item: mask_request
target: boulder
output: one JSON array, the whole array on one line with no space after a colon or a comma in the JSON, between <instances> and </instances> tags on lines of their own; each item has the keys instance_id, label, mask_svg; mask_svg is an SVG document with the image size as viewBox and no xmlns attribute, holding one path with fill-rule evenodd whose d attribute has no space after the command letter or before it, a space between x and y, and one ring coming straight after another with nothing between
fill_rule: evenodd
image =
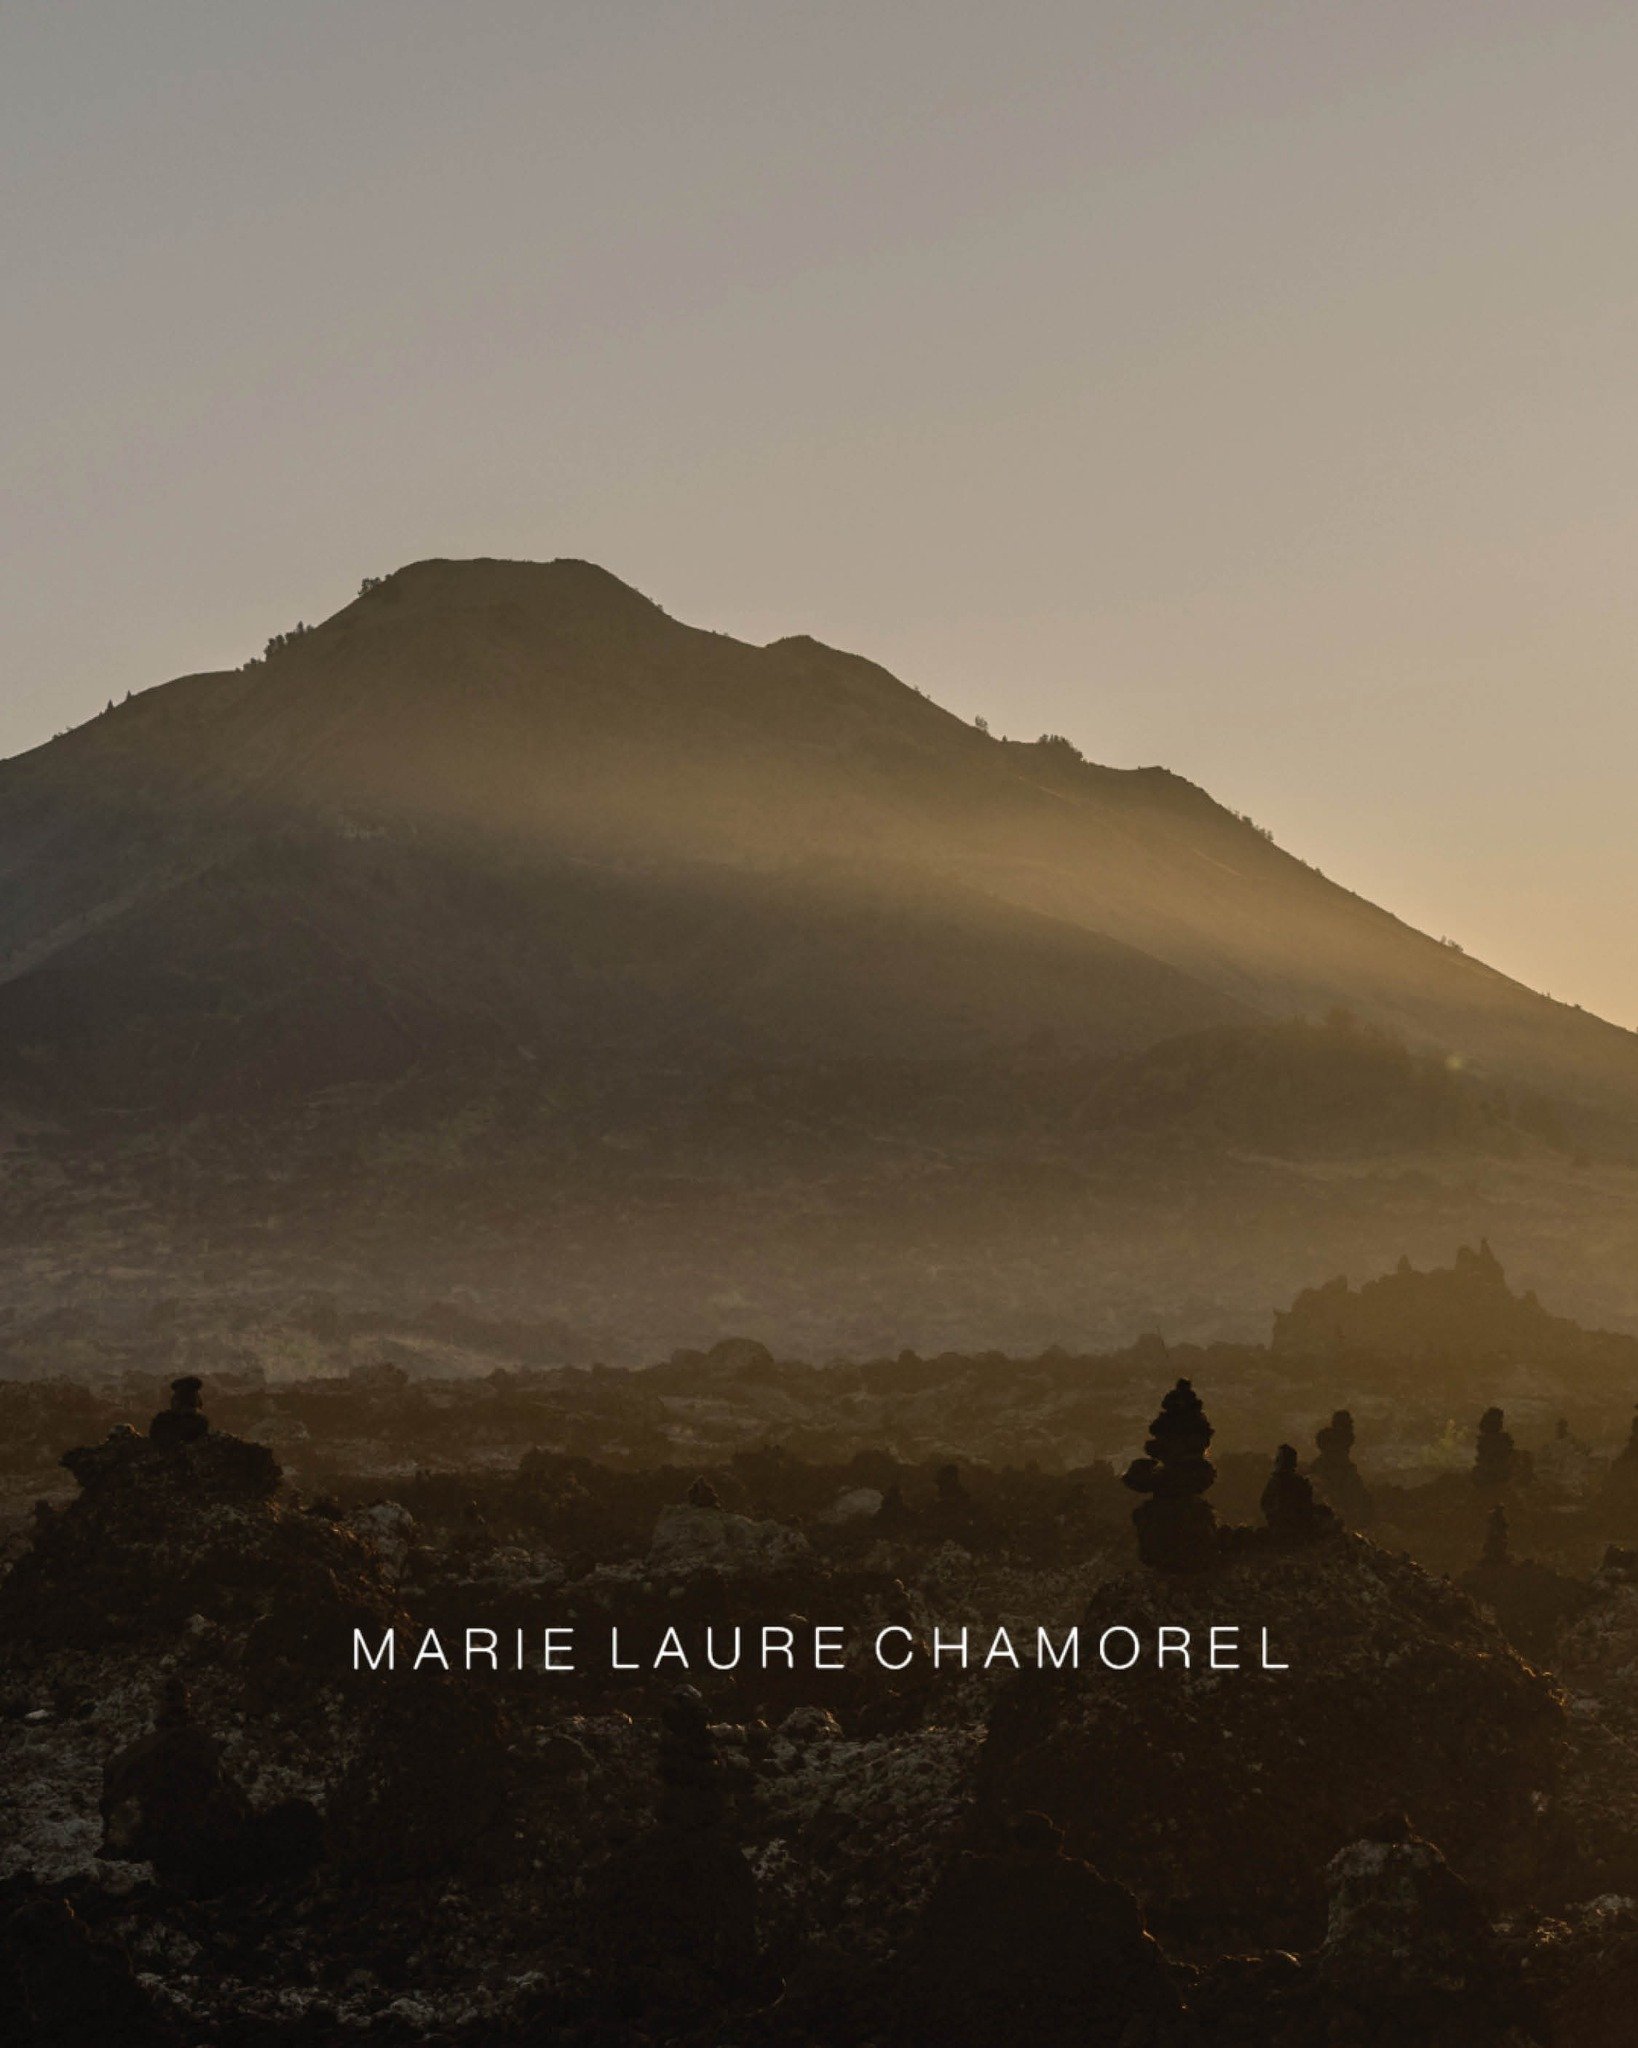
<instances>
[{"instance_id":1,"label":"boulder","mask_svg":"<svg viewBox=\"0 0 1638 2048\"><path fill-rule=\"evenodd\" d=\"M820 1523L833 1526L844 1525L873 1519L882 1513L884 1494L872 1487L858 1487L842 1491L816 1517Z\"/></svg>"},{"instance_id":2,"label":"boulder","mask_svg":"<svg viewBox=\"0 0 1638 2048\"><path fill-rule=\"evenodd\" d=\"M1125 2048L1170 2039L1181 2008L1179 1989L1130 1892L1064 1850L1062 1834L1044 1815L1021 1815L997 1846L955 1854L934 1886L897 1969L896 2038L913 2048L1007 2048L1023 2040L1044 2048Z\"/></svg>"},{"instance_id":3,"label":"boulder","mask_svg":"<svg viewBox=\"0 0 1638 2048\"><path fill-rule=\"evenodd\" d=\"M685 1501L665 1507L657 1519L648 1555L649 1568L659 1574L686 1576L709 1569L725 1573L772 1574L800 1565L810 1556L810 1546L801 1532L776 1521L761 1521L718 1507L699 1507Z\"/></svg>"},{"instance_id":4,"label":"boulder","mask_svg":"<svg viewBox=\"0 0 1638 2048\"><path fill-rule=\"evenodd\" d=\"M1417 2043L1419 2048L1499 2048L1522 2040L1545 2040L1538 2014L1503 1955L1474 1893L1455 1875L1436 1846L1415 1834L1403 1819L1395 1816L1337 1854L1327 1868L1328 1912L1326 1936L1315 1963L1318 1983L1333 2007L1332 2039L1351 2017L1364 2041Z\"/></svg>"}]
</instances>

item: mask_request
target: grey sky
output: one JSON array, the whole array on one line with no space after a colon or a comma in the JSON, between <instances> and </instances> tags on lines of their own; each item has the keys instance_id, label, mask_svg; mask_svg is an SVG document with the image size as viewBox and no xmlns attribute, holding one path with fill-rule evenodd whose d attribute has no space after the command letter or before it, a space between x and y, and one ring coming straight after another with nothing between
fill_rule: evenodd
<instances>
[{"instance_id":1,"label":"grey sky","mask_svg":"<svg viewBox=\"0 0 1638 2048\"><path fill-rule=\"evenodd\" d=\"M244 658L274 631L335 609L363 576L427 554L589 555L687 619L762 639L801 629L875 656L941 700L1014 735L1063 730L1097 760L1174 766L1345 882L1540 987L1638 1024L1632 757L1638 734L1638 258L1638 9L1533 0L911 4L534 4L457 0L0 0L1 349L0 752L27 747L133 687Z\"/></svg>"}]
</instances>

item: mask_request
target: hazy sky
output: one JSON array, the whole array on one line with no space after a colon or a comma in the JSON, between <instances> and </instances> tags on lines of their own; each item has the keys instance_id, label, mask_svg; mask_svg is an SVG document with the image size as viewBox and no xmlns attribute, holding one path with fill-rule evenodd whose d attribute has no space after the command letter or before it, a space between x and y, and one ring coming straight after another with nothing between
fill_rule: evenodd
<instances>
[{"instance_id":1,"label":"hazy sky","mask_svg":"<svg viewBox=\"0 0 1638 2048\"><path fill-rule=\"evenodd\" d=\"M697 4L632 0L0 0L1 753L27 747L131 688L244 659L274 631L336 609L362 577L432 553L594 557L683 618L763 640L798 629L875 656L943 702L1015 736L1063 730L1096 760L1177 768L1339 879L1538 986L1638 1025L1634 763L1638 741L1638 7L1559 0L1058 0Z\"/></svg>"}]
</instances>

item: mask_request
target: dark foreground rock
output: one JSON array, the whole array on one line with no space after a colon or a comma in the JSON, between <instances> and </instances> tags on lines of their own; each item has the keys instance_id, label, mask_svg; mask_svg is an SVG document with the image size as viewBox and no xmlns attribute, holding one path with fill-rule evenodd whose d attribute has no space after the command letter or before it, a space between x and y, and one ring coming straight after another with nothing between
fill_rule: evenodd
<instances>
[{"instance_id":1,"label":"dark foreground rock","mask_svg":"<svg viewBox=\"0 0 1638 2048\"><path fill-rule=\"evenodd\" d=\"M1064 1825L1071 1849L1135 1890L1156 1927L1276 1947L1313 1945L1324 1923L1324 1867L1386 1809L1399 1807L1485 1890L1502 1894L1529 1881L1539 1852L1539 1805L1552 1788L1563 1717L1548 1680L1525 1665L1455 1588L1358 1537L1342 1535L1299 1549L1249 1540L1219 1571L1186 1577L1132 1574L1101 1587L1081 1619L1083 1669L1079 1676L1027 1673L996 1706L985 1753L985 1795L1003 1809L1042 1808ZM1191 1666L1159 1668L1151 1651L1128 1672L1097 1669L1095 1649L1106 1629L1129 1629L1151 1646L1162 1624L1190 1629ZM1242 1669L1212 1671L1206 1648L1213 1625L1235 1625ZM1261 1669L1264 1632L1272 1659L1289 1668Z\"/></svg>"},{"instance_id":2,"label":"dark foreground rock","mask_svg":"<svg viewBox=\"0 0 1638 2048\"><path fill-rule=\"evenodd\" d=\"M127 1955L116 1943L97 1938L64 1899L14 1883L0 1891L0 2038L25 2048L172 2048L182 2048L184 2036L158 2009L138 1980Z\"/></svg>"},{"instance_id":3,"label":"dark foreground rock","mask_svg":"<svg viewBox=\"0 0 1638 2048\"><path fill-rule=\"evenodd\" d=\"M1316 1977L1333 2012L1332 2037L1387 2047L1415 2041L1422 2048L1491 2048L1517 2040L1546 2041L1544 2018L1503 1952L1473 1891L1458 1879L1436 1847L1417 1836L1403 1819L1393 1818L1338 1854L1327 1870L1329 1905L1326 1937L1317 1959Z\"/></svg>"},{"instance_id":4,"label":"dark foreground rock","mask_svg":"<svg viewBox=\"0 0 1638 2048\"><path fill-rule=\"evenodd\" d=\"M1142 1487L1145 1545L1163 1564L1133 1572L1119 1480L876 1460L826 1469L765 1445L703 1473L531 1455L499 1475L421 1473L399 1500L303 1501L261 1446L211 1429L199 1387L182 1380L147 1436L125 1429L71 1456L79 1497L34 1521L0 1596L0 2038L37 2048L87 2040L210 2048L333 2048L362 2037L392 2048L656 2048L1002 2048L1522 2048L1549 2021L1578 2048L1616 2048L1596 1996L1630 2007L1638 1911L1631 1906L1638 1563L1613 1550L1560 1646L1569 1707L1450 1583L1343 1531L1290 1451L1224 1461L1236 1514L1264 1499L1266 1527L1240 1528L1207 1510L1209 1422L1192 1388L1175 1389L1150 1436L1182 1484ZM847 1623L858 1647L885 1625L914 1653L909 1669L709 1668L698 1645L756 1623ZM462 1668L464 1626L573 1621L584 1660L573 1674ZM1036 1622L1059 1638L1079 1617L1082 1674L1030 1668ZM399 1632L396 1670L351 1670L352 1625ZM1447 1502L1471 1558L1482 1508L1459 1478ZM937 1668L928 1652L937 1630L968 1629L978 1655ZM1004 1619L1027 1662L983 1669L981 1649ZM1126 1630L1139 1652L1132 1670L1101 1669L1099 1639ZM415 1671L413 1644L435 1625L452 1664ZM1160 1627L1189 1630L1191 1662L1154 1660ZM1211 1627L1231 1627L1239 1670L1211 1668ZM652 1653L672 1633L694 1651L686 1677ZM609 1668L611 1629L638 1665Z\"/></svg>"},{"instance_id":5,"label":"dark foreground rock","mask_svg":"<svg viewBox=\"0 0 1638 2048\"><path fill-rule=\"evenodd\" d=\"M374 1556L354 1533L280 1494L280 1467L265 1446L204 1428L202 1415L186 1411L201 1427L158 1442L127 1429L63 1458L82 1490L65 1508L38 1510L31 1544L0 1585L0 1629L9 1639L55 1650L164 1639L194 1620L257 1634L251 1652L265 1661L310 1653L334 1662L334 1632L376 1620L392 1606Z\"/></svg>"},{"instance_id":6,"label":"dark foreground rock","mask_svg":"<svg viewBox=\"0 0 1638 2048\"><path fill-rule=\"evenodd\" d=\"M1129 1891L1064 1851L1062 1833L1045 1815L1027 1814L1016 1820L997 1847L958 1852L936 1884L897 1973L896 2038L910 2048L1004 2048L1023 2039L1047 2048L1129 2048L1180 2040L1182 2001L1172 1973Z\"/></svg>"}]
</instances>

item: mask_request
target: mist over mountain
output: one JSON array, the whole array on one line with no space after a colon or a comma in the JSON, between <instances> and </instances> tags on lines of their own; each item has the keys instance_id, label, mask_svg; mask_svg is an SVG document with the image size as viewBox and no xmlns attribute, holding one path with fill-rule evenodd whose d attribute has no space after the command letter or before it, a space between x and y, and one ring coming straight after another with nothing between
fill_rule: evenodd
<instances>
[{"instance_id":1,"label":"mist over mountain","mask_svg":"<svg viewBox=\"0 0 1638 2048\"><path fill-rule=\"evenodd\" d=\"M96 1046L114 1101L142 1085L120 1054L162 1022L153 1083L166 1095L232 1080L237 1094L378 1072L452 1042L554 1048L615 1042L674 1052L946 1054L1057 1038L1077 1050L1129 1051L1191 1028L1345 1009L1495 1077L1622 1109L1638 1102L1638 1039L1524 989L1327 882L1180 777L1091 766L1065 742L1002 743L964 724L869 662L798 637L758 648L682 625L590 564L475 561L414 564L239 672L188 678L143 694L0 772L4 1045ZM279 1067L291 1036L304 1048L289 1077Z\"/></svg>"},{"instance_id":2,"label":"mist over mountain","mask_svg":"<svg viewBox=\"0 0 1638 2048\"><path fill-rule=\"evenodd\" d=\"M1638 1123L1638 1037L1532 992L1339 887L1175 774L1093 766L1065 740L998 741L865 660L799 637L757 647L679 623L598 567L477 560L415 563L237 671L189 677L143 693L0 770L0 1109L9 1136L3 1199L29 1221L13 1277L32 1314L62 1296L75 1235L112 1232L136 1270L228 1253L272 1291L341 1258L340 1290L477 1286L598 1333L719 1334L723 1319L768 1317L811 1345L884 1321L895 1288L932 1289L940 1326L1009 1339L1191 1303L1261 1313L1337 1252L1375 1263L1487 1229L1513 1248L1557 1245L1552 1275L1578 1301L1565 1204L1600 1206L1604 1230L1627 1228L1626 1158Z\"/></svg>"}]
</instances>

